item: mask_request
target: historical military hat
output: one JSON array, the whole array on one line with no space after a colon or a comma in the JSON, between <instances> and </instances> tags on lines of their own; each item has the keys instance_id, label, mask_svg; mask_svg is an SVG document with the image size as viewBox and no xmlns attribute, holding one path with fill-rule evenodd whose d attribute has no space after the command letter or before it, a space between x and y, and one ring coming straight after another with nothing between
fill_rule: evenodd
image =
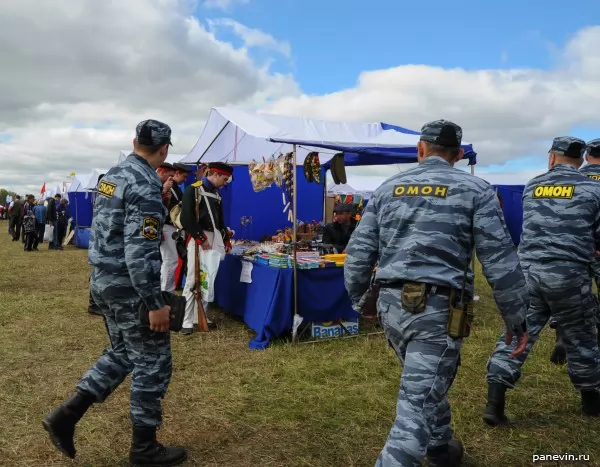
<instances>
[{"instance_id":1,"label":"historical military hat","mask_svg":"<svg viewBox=\"0 0 600 467\"><path fill-rule=\"evenodd\" d=\"M158 167L165 169L172 170L176 170L174 166L172 164L165 162L164 162Z\"/></svg>"},{"instance_id":2,"label":"historical military hat","mask_svg":"<svg viewBox=\"0 0 600 467\"><path fill-rule=\"evenodd\" d=\"M182 163L174 163L173 166L175 170L187 173L191 173L193 170L192 168Z\"/></svg>"},{"instance_id":3,"label":"historical military hat","mask_svg":"<svg viewBox=\"0 0 600 467\"><path fill-rule=\"evenodd\" d=\"M213 162L208 164L208 170L227 175L231 176L233 173L233 167L227 164L220 162Z\"/></svg>"},{"instance_id":4,"label":"historical military hat","mask_svg":"<svg viewBox=\"0 0 600 467\"><path fill-rule=\"evenodd\" d=\"M555 152L560 153L567 157L575 158L579 158L583 157L583 151L586 146L585 142L582 139L566 136L554 138L551 148L548 152Z\"/></svg>"},{"instance_id":5,"label":"historical military hat","mask_svg":"<svg viewBox=\"0 0 600 467\"><path fill-rule=\"evenodd\" d=\"M141 121L137 126L136 131L136 139L139 144L146 146L158 146L168 144L172 146L171 139L171 128L165 123L155 120L150 120Z\"/></svg>"},{"instance_id":6,"label":"historical military hat","mask_svg":"<svg viewBox=\"0 0 600 467\"><path fill-rule=\"evenodd\" d=\"M450 121L444 120L443 119L429 122L422 126L420 139L429 143L442 146L451 147L457 147L461 145L462 137L462 131L461 127Z\"/></svg>"},{"instance_id":7,"label":"historical military hat","mask_svg":"<svg viewBox=\"0 0 600 467\"><path fill-rule=\"evenodd\" d=\"M338 203L334 208L334 213L352 213L354 210L354 206L353 204L343 203Z\"/></svg>"},{"instance_id":8,"label":"historical military hat","mask_svg":"<svg viewBox=\"0 0 600 467\"><path fill-rule=\"evenodd\" d=\"M588 142L586 146L587 154L592 157L600 157L600 137L599 139L595 139Z\"/></svg>"}]
</instances>

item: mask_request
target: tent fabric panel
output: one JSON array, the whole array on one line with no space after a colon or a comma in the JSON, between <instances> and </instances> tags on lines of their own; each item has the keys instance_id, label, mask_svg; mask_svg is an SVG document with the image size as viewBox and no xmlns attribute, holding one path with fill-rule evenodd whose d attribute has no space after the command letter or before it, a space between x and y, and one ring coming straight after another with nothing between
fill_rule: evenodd
<instances>
[{"instance_id":1,"label":"tent fabric panel","mask_svg":"<svg viewBox=\"0 0 600 467\"><path fill-rule=\"evenodd\" d=\"M525 185L495 185L494 187L502 200L504 219L514 244L519 245L522 231L523 219L523 213L522 198Z\"/></svg>"},{"instance_id":2,"label":"tent fabric panel","mask_svg":"<svg viewBox=\"0 0 600 467\"><path fill-rule=\"evenodd\" d=\"M332 122L296 117L255 113L234 109L213 108L201 136L191 152L179 161L185 163L210 162L219 161L233 163L244 163L291 151L294 144L298 145L297 158L298 163L302 164L307 153L313 151L319 152L322 163L327 161L337 152L345 152L365 154L394 156L394 160L382 159L380 163L391 163L414 162L419 133L389 124L375 123ZM465 143L464 148L471 164L476 164L476 155L471 146ZM372 160L363 158L355 161L370 165Z\"/></svg>"}]
</instances>

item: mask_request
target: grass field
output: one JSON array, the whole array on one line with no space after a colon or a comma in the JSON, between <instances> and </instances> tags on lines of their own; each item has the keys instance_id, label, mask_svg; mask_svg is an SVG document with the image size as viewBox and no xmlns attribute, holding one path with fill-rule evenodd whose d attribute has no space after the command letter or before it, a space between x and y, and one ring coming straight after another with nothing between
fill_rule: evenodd
<instances>
[{"instance_id":1,"label":"grass field","mask_svg":"<svg viewBox=\"0 0 600 467\"><path fill-rule=\"evenodd\" d=\"M189 465L216 466L319 466L360 467L373 465L394 419L400 372L398 361L381 336L299 345L277 343L265 351L249 351L247 344L254 334L246 326L219 313L211 314L221 329L208 335L173 336L174 376L164 403L165 423L158 436L164 443L181 443L189 447ZM76 432L77 459L73 462L61 456L50 444L40 422L45 415L72 392L79 377L94 362L108 342L102 320L87 313L89 267L85 251L69 246L63 251L49 251L44 243L39 252L23 253L21 242L10 242L5 221L0 221L0 466L126 466L131 433L128 413L129 379L103 404L94 406L81 421ZM480 418L486 402L485 365L501 326L488 286L479 273L476 329L463 348L463 364L450 394L455 435L464 442L468 466L531 466L533 454L587 454L591 460L580 465L600 465L600 421L579 415L579 396L568 380L565 367L556 367L547 361L553 345L552 335L546 331L526 364L519 388L509 393L507 410L516 425L508 429L488 429ZM575 465L556 462L534 465Z\"/></svg>"}]
</instances>

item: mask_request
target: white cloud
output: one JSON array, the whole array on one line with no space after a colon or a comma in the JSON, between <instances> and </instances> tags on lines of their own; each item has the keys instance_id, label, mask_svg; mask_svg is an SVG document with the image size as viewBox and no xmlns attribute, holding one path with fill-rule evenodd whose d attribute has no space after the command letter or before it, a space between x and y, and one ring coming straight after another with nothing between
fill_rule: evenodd
<instances>
[{"instance_id":1,"label":"white cloud","mask_svg":"<svg viewBox=\"0 0 600 467\"><path fill-rule=\"evenodd\" d=\"M477 71L412 65L361 73L355 87L322 96L303 95L293 76L273 73L267 67L258 65L248 56L247 47L269 48L289 56L290 45L234 22L226 24L246 42L240 49L218 39L193 16L196 4L191 0L129 0L125 2L101 2L94 0L55 0L51 3L32 0L3 0L0 4L0 55L3 59L0 87L0 187L36 193L44 182L53 188L70 172L88 172L93 167L107 167L116 162L120 149L130 147L136 123L148 117L167 121L173 128L174 152L185 153L193 147L212 106L252 107L279 113L337 120L382 121L416 129L430 119L449 118L464 126L465 139L473 143L479 154L479 173L487 164L498 164L532 154L545 155L550 139L578 126L600 128L600 27L583 29L561 49L556 70L546 71L535 69L481 70ZM385 178L394 168L348 169L349 175L364 174ZM221 0L221 7L232 3Z\"/></svg>"},{"instance_id":2,"label":"white cloud","mask_svg":"<svg viewBox=\"0 0 600 467\"><path fill-rule=\"evenodd\" d=\"M290 96L270 105L267 110L272 112L333 120L383 121L418 130L427 121L440 118L451 119L463 127L465 141L472 142L479 155L478 163L482 165L500 163L527 155L546 154L551 138L568 133L575 126L597 128L600 138L600 26L582 30L572 38L562 51L559 66L550 72L537 69L481 70L471 71L459 68L449 69L420 65L409 65L362 73L355 87L320 96Z\"/></svg>"},{"instance_id":3,"label":"white cloud","mask_svg":"<svg viewBox=\"0 0 600 467\"><path fill-rule=\"evenodd\" d=\"M213 8L225 10L229 9L232 6L236 4L248 4L251 0L205 0L203 3L204 6L208 8Z\"/></svg>"},{"instance_id":4,"label":"white cloud","mask_svg":"<svg viewBox=\"0 0 600 467\"><path fill-rule=\"evenodd\" d=\"M125 2L98 2L94 0L57 0L51 3L32 0L3 0L0 4L0 56L4 57L0 77L0 167L0 186L23 192L38 192L43 183L53 187L71 172L86 172L97 166L106 167L116 162L120 149L130 147L136 124L145 118L155 118L169 123L173 130L174 152L186 153L196 141L212 106L227 105L258 107L266 101L300 93L292 76L272 73L268 68L255 64L246 51L219 40L193 16L194 4L187 0L129 0Z\"/></svg>"},{"instance_id":5,"label":"white cloud","mask_svg":"<svg viewBox=\"0 0 600 467\"><path fill-rule=\"evenodd\" d=\"M254 47L264 48L276 51L289 58L291 55L291 45L286 41L279 41L272 36L257 29L250 28L231 19L224 18L222 19L208 20L209 26L216 29L220 27L231 29L235 35L239 37L243 41L245 46L249 48Z\"/></svg>"}]
</instances>

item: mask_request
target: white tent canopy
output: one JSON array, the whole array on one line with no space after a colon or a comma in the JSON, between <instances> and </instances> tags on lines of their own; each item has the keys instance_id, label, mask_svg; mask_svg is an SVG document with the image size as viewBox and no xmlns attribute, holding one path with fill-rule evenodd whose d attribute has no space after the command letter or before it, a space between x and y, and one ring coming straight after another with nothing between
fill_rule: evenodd
<instances>
[{"instance_id":1,"label":"white tent canopy","mask_svg":"<svg viewBox=\"0 0 600 467\"><path fill-rule=\"evenodd\" d=\"M344 184L336 185L335 184L329 187L328 186L327 194L331 196L331 195L342 194L354 194L358 192L358 190L357 190L348 184Z\"/></svg>"},{"instance_id":2,"label":"white tent canopy","mask_svg":"<svg viewBox=\"0 0 600 467\"><path fill-rule=\"evenodd\" d=\"M92 172L80 174L75 175L67 191L69 192L88 191L95 190L98 182L98 178L102 175L107 173L108 169L94 168Z\"/></svg>"},{"instance_id":3,"label":"white tent canopy","mask_svg":"<svg viewBox=\"0 0 600 467\"><path fill-rule=\"evenodd\" d=\"M294 143L303 146L297 148L297 163L302 164L308 152L317 150L321 163L328 161L338 150L324 149L313 145L335 146L351 153L356 147L385 148L399 148L416 147L420 135L405 134L394 130L384 130L380 123L333 122L297 117L257 113L235 109L221 108L213 108L199 140L189 154L180 161L190 164L216 162L244 165L252 161L292 151Z\"/></svg>"}]
</instances>

